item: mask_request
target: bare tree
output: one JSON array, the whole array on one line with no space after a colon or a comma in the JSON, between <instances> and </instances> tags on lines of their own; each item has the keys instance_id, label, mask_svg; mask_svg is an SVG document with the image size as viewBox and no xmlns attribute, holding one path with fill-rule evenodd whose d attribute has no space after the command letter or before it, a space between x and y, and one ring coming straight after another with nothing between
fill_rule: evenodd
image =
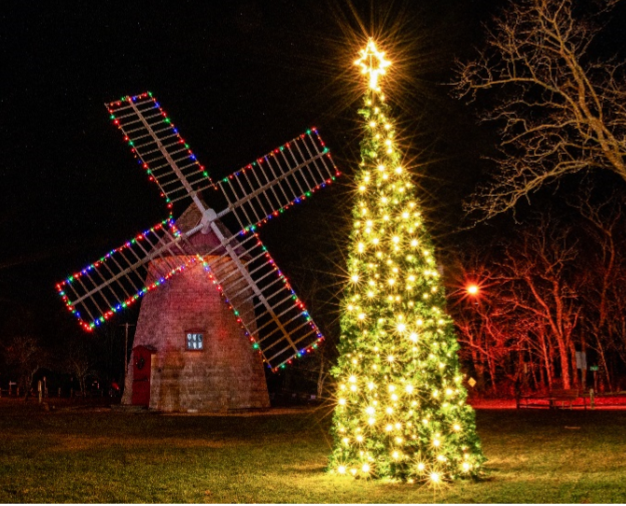
<instances>
[{"instance_id":1,"label":"bare tree","mask_svg":"<svg viewBox=\"0 0 626 506\"><path fill-rule=\"evenodd\" d=\"M584 327L587 335L583 336L584 344L594 350L597 355L600 373L610 391L614 388L614 380L608 361L608 356L615 352L622 356L622 361L626 358L623 354L624 335L622 327L619 323L623 317L622 312L626 304L624 299L623 280L626 259L622 253L624 237L621 233L624 227L623 196L613 192L608 195L603 195L601 200L593 198L593 188L589 187L579 194L571 204L585 220L584 227L589 244L593 244L594 248L588 248L586 267L580 271L585 316Z\"/></svg>"},{"instance_id":2,"label":"bare tree","mask_svg":"<svg viewBox=\"0 0 626 506\"><path fill-rule=\"evenodd\" d=\"M519 311L536 319L539 328L546 331L553 345L558 351L562 380L564 388L570 388L573 384L577 385L575 354L574 332L582 309L570 271L578 255L577 244L571 238L571 228L563 226L551 228L549 216L543 215L537 227L527 228L521 235L519 243L513 243L506 249L505 260L502 264L503 279L512 284L511 292L514 296L511 301L518 307Z\"/></svg>"},{"instance_id":3,"label":"bare tree","mask_svg":"<svg viewBox=\"0 0 626 506\"><path fill-rule=\"evenodd\" d=\"M510 315L511 306L503 303L507 297L505 285L496 281L496 275L483 264L488 253L472 249L466 253L456 279L449 283L458 289L450 291L449 299L451 303L449 309L454 316L461 348L461 358L469 372L477 381L476 387L478 391L501 395L508 386L502 382L503 376L508 376L510 371L505 367L514 351L518 349L520 340L515 328L515 315ZM477 294L469 294L466 286L470 280L479 280L482 287Z\"/></svg>"},{"instance_id":4,"label":"bare tree","mask_svg":"<svg viewBox=\"0 0 626 506\"><path fill-rule=\"evenodd\" d=\"M26 399L30 391L35 373L42 367L47 364L47 355L40 345L37 339L29 335L17 335L7 340L2 349L5 361L14 374L17 376L17 383L24 393Z\"/></svg>"},{"instance_id":5,"label":"bare tree","mask_svg":"<svg viewBox=\"0 0 626 506\"><path fill-rule=\"evenodd\" d=\"M491 245L486 254L470 250L466 255L463 277L479 281L483 288L474 300L466 296L464 301L454 302L451 296L451 307L459 333L465 362L471 362L479 380L479 385L489 379L492 393L503 393L514 383L517 393L528 389L554 386L559 376L564 387L578 386L575 357L582 345L578 329L582 306L577 265L579 258L579 242L574 238L573 228L555 220L544 214L531 224L519 229L514 239ZM480 267L489 261L489 268Z\"/></svg>"},{"instance_id":6,"label":"bare tree","mask_svg":"<svg viewBox=\"0 0 626 506\"><path fill-rule=\"evenodd\" d=\"M69 340L63 365L65 370L70 374L74 375L79 384L80 391L84 396L86 393L86 380L89 374L94 373L93 369L95 361L92 347L86 337L82 336L78 338L74 337Z\"/></svg>"},{"instance_id":7,"label":"bare tree","mask_svg":"<svg viewBox=\"0 0 626 506\"><path fill-rule=\"evenodd\" d=\"M500 149L502 156L497 159L498 169L491 181L481 186L466 204L466 210L481 221L512 209L520 199L528 199L532 193L566 175L586 170L605 169L613 172L626 180L626 86L622 63L615 60L595 61L589 54L590 45L602 28L589 13L585 18L575 15L574 0L512 0L505 12L495 19L494 29L487 32L486 47L475 60L457 65L456 96L472 101L485 92L496 104L480 116L482 121L496 121L502 124ZM616 5L619 0L599 0L594 15L606 12Z\"/></svg>"},{"instance_id":8,"label":"bare tree","mask_svg":"<svg viewBox=\"0 0 626 506\"><path fill-rule=\"evenodd\" d=\"M611 316L607 321L609 335L614 338L611 341L612 348L610 352L617 352L608 354L614 358L619 358L622 364L626 364L626 267L622 263L622 267L616 271L616 276L614 279ZM616 385L620 390L624 389L625 379L623 376L613 384L613 379L617 375L615 370L611 371L610 361L607 357L604 364L607 372L607 385L610 388ZM610 378L608 374L611 374Z\"/></svg>"}]
</instances>

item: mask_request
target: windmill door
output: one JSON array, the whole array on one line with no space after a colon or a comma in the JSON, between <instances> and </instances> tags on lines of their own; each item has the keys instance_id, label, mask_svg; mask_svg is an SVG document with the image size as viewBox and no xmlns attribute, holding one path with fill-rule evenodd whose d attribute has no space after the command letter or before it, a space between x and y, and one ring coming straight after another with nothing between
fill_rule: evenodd
<instances>
[{"instance_id":1,"label":"windmill door","mask_svg":"<svg viewBox=\"0 0 626 506\"><path fill-rule=\"evenodd\" d=\"M151 357L154 351L144 346L138 346L133 349L133 375L132 396L131 401L132 405L148 406L150 398L151 359Z\"/></svg>"}]
</instances>

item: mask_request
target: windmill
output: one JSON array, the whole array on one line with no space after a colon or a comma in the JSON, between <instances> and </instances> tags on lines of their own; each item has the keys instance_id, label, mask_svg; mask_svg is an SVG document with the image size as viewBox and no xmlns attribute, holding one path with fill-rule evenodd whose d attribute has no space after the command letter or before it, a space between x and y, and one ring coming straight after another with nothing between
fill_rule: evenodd
<instances>
[{"instance_id":1,"label":"windmill","mask_svg":"<svg viewBox=\"0 0 626 506\"><path fill-rule=\"evenodd\" d=\"M323 336L259 238L257 228L334 180L339 173L333 163L329 151L314 128L217 182L212 180L152 94L148 92L107 104L111 119L123 134L139 164L158 186L170 212L169 217L108 253L92 264L57 284L59 294L85 330L91 331L153 291L157 291L171 279L200 266L206 273L208 291L213 284L233 314L232 318L241 328L268 368L276 370L316 348ZM172 217L173 204L180 201L192 204L185 214L186 226L181 226ZM228 220L236 226L224 226Z\"/></svg>"}]
</instances>

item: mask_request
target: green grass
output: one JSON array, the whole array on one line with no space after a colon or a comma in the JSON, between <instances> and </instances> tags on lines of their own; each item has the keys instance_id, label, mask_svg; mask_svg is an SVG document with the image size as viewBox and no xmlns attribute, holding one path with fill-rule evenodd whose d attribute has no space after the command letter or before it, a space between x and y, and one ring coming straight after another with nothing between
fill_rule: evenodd
<instances>
[{"instance_id":1,"label":"green grass","mask_svg":"<svg viewBox=\"0 0 626 506\"><path fill-rule=\"evenodd\" d=\"M245 502L276 503L304 502L325 503L430 503L434 502L473 503L587 503L626 502L626 411L618 411L478 410L477 417L478 430L488 459L484 481L461 481L435 489L425 486L362 481L332 476L323 472L330 451L328 410L253 416L173 416L86 410L39 411L38 407L4 399L0 403L0 503L36 502L161 503Z\"/></svg>"}]
</instances>

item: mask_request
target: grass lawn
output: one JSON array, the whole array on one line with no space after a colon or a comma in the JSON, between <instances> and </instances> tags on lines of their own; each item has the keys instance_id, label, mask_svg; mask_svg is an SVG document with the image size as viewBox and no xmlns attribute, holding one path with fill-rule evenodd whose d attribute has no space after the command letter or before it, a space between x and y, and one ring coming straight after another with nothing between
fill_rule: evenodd
<instances>
[{"instance_id":1,"label":"grass lawn","mask_svg":"<svg viewBox=\"0 0 626 506\"><path fill-rule=\"evenodd\" d=\"M587 503L626 502L626 411L477 410L478 429L488 460L486 478L481 482L461 481L435 489L424 486L362 481L328 475L324 471L330 449L328 430L330 422L328 409L246 416L176 416L88 409L59 409L45 413L35 406L4 398L0 400L0 503L96 502L101 503L135 502L184 503L254 502L267 503L311 502L318 503L430 503L434 502L473 503Z\"/></svg>"}]
</instances>

